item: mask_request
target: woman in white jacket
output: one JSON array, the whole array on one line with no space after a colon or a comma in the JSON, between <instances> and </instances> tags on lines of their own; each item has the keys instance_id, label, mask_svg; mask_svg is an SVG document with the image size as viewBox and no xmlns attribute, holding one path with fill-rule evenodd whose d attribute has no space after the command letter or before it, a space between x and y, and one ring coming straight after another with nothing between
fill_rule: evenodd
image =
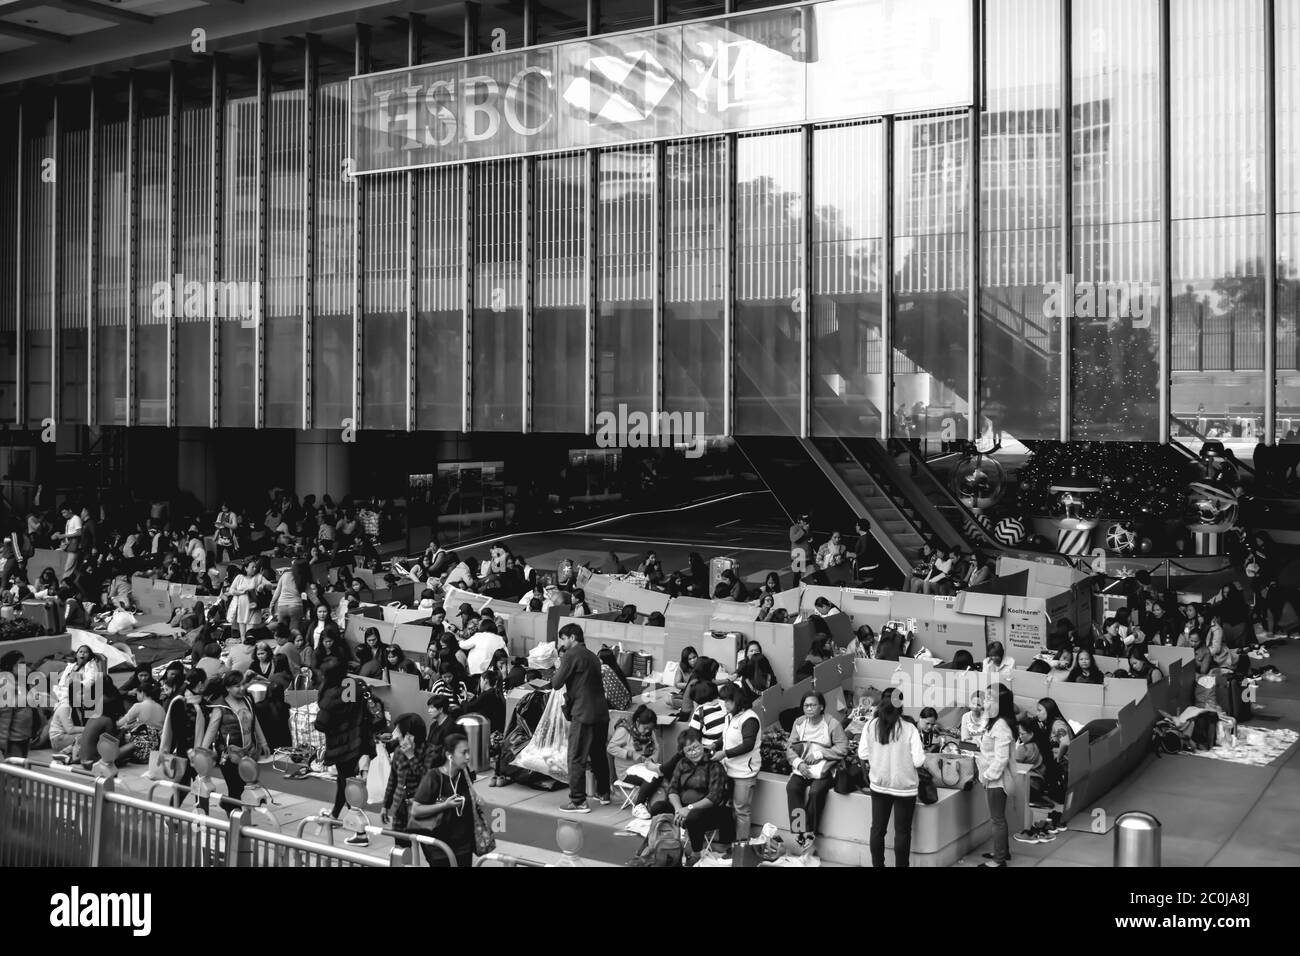
<instances>
[{"instance_id":1,"label":"woman in white jacket","mask_svg":"<svg viewBox=\"0 0 1300 956\"><path fill-rule=\"evenodd\" d=\"M870 834L870 849L873 868L884 868L885 833L892 812L894 819L894 858L896 867L908 867L910 863L910 848L913 820L919 785L918 769L925 764L925 754L917 727L904 719L893 690L886 690L876 714L867 724L862 733L858 752L861 760L869 764L869 781L872 804L872 822Z\"/></svg>"},{"instance_id":2,"label":"woman in white jacket","mask_svg":"<svg viewBox=\"0 0 1300 956\"><path fill-rule=\"evenodd\" d=\"M976 761L980 780L985 787L993 833L993 850L983 854L987 861L981 866L995 868L1005 867L1010 857L1008 825L1006 815L1009 793L1014 787L1012 756L1014 743L1017 736L1014 696L1006 685L993 685L985 695L984 709L988 722L986 731L980 741L981 752Z\"/></svg>"}]
</instances>

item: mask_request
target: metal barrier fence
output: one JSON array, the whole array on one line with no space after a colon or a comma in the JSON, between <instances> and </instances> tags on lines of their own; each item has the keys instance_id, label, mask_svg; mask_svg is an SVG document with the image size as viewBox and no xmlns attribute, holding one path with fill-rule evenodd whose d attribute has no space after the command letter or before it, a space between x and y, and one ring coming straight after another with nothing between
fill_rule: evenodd
<instances>
[{"instance_id":1,"label":"metal barrier fence","mask_svg":"<svg viewBox=\"0 0 1300 956\"><path fill-rule=\"evenodd\" d=\"M227 821L153 801L160 787L151 787L148 799L115 791L113 778L94 777L81 770L37 765L19 758L0 763L0 868L27 866L50 867L81 866L187 867L202 866L243 867L390 867L419 865L418 843L443 852L455 867L455 856L444 842L425 836L367 826L368 832L404 840L411 846L394 846L386 858L333 846L332 828L339 823L329 818L314 818L331 826L329 843L316 842L294 836L254 825L251 821L268 818L254 808L237 809ZM170 800L172 787L162 787Z\"/></svg>"}]
</instances>

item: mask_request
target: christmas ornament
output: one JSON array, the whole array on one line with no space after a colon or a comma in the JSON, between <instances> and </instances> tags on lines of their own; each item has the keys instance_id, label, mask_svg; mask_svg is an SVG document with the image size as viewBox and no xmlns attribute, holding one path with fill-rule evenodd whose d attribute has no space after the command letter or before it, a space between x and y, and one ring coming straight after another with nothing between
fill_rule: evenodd
<instances>
[{"instance_id":1,"label":"christmas ornament","mask_svg":"<svg viewBox=\"0 0 1300 956\"><path fill-rule=\"evenodd\" d=\"M951 486L963 504L972 509L984 509L994 506L1002 497L1005 490L1006 477L1004 467L994 458L987 455L973 455L963 459L954 470L951 480Z\"/></svg>"},{"instance_id":2,"label":"christmas ornament","mask_svg":"<svg viewBox=\"0 0 1300 956\"><path fill-rule=\"evenodd\" d=\"M1133 526L1127 523L1117 522L1111 524L1106 530L1106 546L1110 551L1120 554L1128 554L1133 552L1137 546L1138 536Z\"/></svg>"},{"instance_id":3,"label":"christmas ornament","mask_svg":"<svg viewBox=\"0 0 1300 956\"><path fill-rule=\"evenodd\" d=\"M999 520L993 529L993 537L1002 545L1008 547L1015 547L1023 541L1026 535L1025 525L1019 518L1008 516Z\"/></svg>"}]
</instances>

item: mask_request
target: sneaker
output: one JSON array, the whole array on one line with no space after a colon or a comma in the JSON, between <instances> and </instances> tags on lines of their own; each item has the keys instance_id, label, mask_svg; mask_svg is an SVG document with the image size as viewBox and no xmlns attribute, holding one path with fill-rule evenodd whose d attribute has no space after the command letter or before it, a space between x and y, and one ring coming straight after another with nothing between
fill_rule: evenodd
<instances>
[{"instance_id":1,"label":"sneaker","mask_svg":"<svg viewBox=\"0 0 1300 956\"><path fill-rule=\"evenodd\" d=\"M651 815L647 807L643 804L638 804L632 808L632 816L637 819L646 820L650 819Z\"/></svg>"},{"instance_id":2,"label":"sneaker","mask_svg":"<svg viewBox=\"0 0 1300 956\"><path fill-rule=\"evenodd\" d=\"M1038 843L1048 843L1052 842L1056 839L1056 835L1055 831L1051 830L1046 823L1040 823L1034 826L1034 831L1038 834Z\"/></svg>"},{"instance_id":3,"label":"sneaker","mask_svg":"<svg viewBox=\"0 0 1300 956\"><path fill-rule=\"evenodd\" d=\"M1033 828L1020 831L1011 836L1015 841L1027 844L1036 844L1044 841L1037 828Z\"/></svg>"},{"instance_id":4,"label":"sneaker","mask_svg":"<svg viewBox=\"0 0 1300 956\"><path fill-rule=\"evenodd\" d=\"M1006 861L999 861L991 859L978 865L981 867L986 868L1006 868L1008 865Z\"/></svg>"},{"instance_id":5,"label":"sneaker","mask_svg":"<svg viewBox=\"0 0 1300 956\"><path fill-rule=\"evenodd\" d=\"M1059 816L1054 815L1049 818L1044 825L1045 831L1053 835L1058 834L1063 832L1067 832L1068 829L1059 818Z\"/></svg>"},{"instance_id":6,"label":"sneaker","mask_svg":"<svg viewBox=\"0 0 1300 956\"><path fill-rule=\"evenodd\" d=\"M560 807L561 812L572 813L587 813L591 812L589 807L586 802L576 803L569 801Z\"/></svg>"},{"instance_id":7,"label":"sneaker","mask_svg":"<svg viewBox=\"0 0 1300 956\"><path fill-rule=\"evenodd\" d=\"M611 804L613 798L608 794L596 795L597 802L602 806L607 806Z\"/></svg>"},{"instance_id":8,"label":"sneaker","mask_svg":"<svg viewBox=\"0 0 1300 956\"><path fill-rule=\"evenodd\" d=\"M351 835L344 841L346 846L357 847L368 847L370 842L367 834L363 832Z\"/></svg>"},{"instance_id":9,"label":"sneaker","mask_svg":"<svg viewBox=\"0 0 1300 956\"><path fill-rule=\"evenodd\" d=\"M986 852L982 854L982 858L986 860L995 860L996 858L993 852Z\"/></svg>"}]
</instances>

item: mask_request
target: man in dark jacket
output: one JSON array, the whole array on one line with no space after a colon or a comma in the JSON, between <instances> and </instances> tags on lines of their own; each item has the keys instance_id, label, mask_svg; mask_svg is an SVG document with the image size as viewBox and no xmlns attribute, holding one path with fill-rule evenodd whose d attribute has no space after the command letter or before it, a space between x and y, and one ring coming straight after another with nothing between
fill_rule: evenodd
<instances>
[{"instance_id":1,"label":"man in dark jacket","mask_svg":"<svg viewBox=\"0 0 1300 956\"><path fill-rule=\"evenodd\" d=\"M564 812L589 813L586 797L586 773L589 763L595 777L598 802L605 806L610 803L610 768L606 751L609 723L608 705L605 698L599 658L586 647L583 631L578 624L567 624L559 630L558 639L563 655L552 680L552 688L566 688L565 712L570 721L568 747L570 801L560 808Z\"/></svg>"}]
</instances>

